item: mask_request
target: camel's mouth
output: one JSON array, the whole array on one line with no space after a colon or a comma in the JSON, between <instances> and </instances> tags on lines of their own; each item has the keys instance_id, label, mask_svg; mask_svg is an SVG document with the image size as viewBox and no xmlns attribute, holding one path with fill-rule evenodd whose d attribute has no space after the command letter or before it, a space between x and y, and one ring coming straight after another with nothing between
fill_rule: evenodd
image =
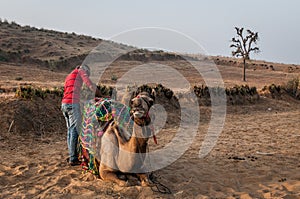
<instances>
[{"instance_id":1,"label":"camel's mouth","mask_svg":"<svg viewBox=\"0 0 300 199\"><path fill-rule=\"evenodd\" d=\"M145 111L143 110L136 110L133 112L133 116L136 118L140 118L139 119L144 117L145 115Z\"/></svg>"},{"instance_id":2,"label":"camel's mouth","mask_svg":"<svg viewBox=\"0 0 300 199\"><path fill-rule=\"evenodd\" d=\"M132 99L130 104L131 110L130 112L133 117L137 119L142 119L142 120L146 118L149 119L148 116L148 112L150 108L153 104L153 99L149 97L149 94L144 92L142 92L136 97Z\"/></svg>"}]
</instances>

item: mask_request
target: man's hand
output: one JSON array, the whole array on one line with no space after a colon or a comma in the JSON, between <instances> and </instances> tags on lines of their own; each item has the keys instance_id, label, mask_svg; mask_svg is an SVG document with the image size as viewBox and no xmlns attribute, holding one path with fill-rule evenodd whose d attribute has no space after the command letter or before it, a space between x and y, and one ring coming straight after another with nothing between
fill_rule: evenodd
<instances>
[{"instance_id":1,"label":"man's hand","mask_svg":"<svg viewBox=\"0 0 300 199\"><path fill-rule=\"evenodd\" d=\"M93 92L95 93L95 97L101 97L101 93L97 86L95 85L97 84L92 83L91 87L89 89Z\"/></svg>"},{"instance_id":2,"label":"man's hand","mask_svg":"<svg viewBox=\"0 0 300 199\"><path fill-rule=\"evenodd\" d=\"M98 88L97 86L95 92L95 97L101 97L101 93L99 89Z\"/></svg>"}]
</instances>

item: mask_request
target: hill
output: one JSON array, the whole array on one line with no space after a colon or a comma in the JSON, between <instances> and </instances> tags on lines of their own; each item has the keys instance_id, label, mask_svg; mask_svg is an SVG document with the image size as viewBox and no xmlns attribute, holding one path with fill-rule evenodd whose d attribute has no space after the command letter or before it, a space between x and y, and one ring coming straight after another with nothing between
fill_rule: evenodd
<instances>
[{"instance_id":1,"label":"hill","mask_svg":"<svg viewBox=\"0 0 300 199\"><path fill-rule=\"evenodd\" d=\"M106 42L120 50L123 49L130 49L131 52L123 55L118 59L122 60L133 61L141 61L145 62L150 61L176 60L183 59L178 56L186 57L193 59L201 59L201 56L188 54L182 55L160 51L149 51L145 49L139 49L129 46L84 35L79 35L73 32L74 33L61 32L53 30L49 30L42 28L39 29L34 27L27 26L22 26L14 22L0 21L0 61L21 64L33 64L52 69L70 70L70 65L80 64L89 53L101 43ZM281 64L263 61L251 60L249 66L248 64L249 69L263 69L276 70L288 72L299 72L300 66L292 64ZM234 66L241 67L242 62L238 59L218 56L207 56L207 58L213 60L217 65L228 66ZM102 52L97 53L108 54L110 52Z\"/></svg>"},{"instance_id":2,"label":"hill","mask_svg":"<svg viewBox=\"0 0 300 199\"><path fill-rule=\"evenodd\" d=\"M168 59L168 54L161 51L155 52L151 52L147 50L140 50L134 47L94 38L89 36L82 35L78 35L75 33L60 32L41 28L40 29L26 25L27 26L22 26L14 22L0 21L0 62L12 63L26 65L35 65L46 68L51 70L68 71L76 65L81 64L88 54L92 53L92 50L96 48L100 43L105 45L104 43L110 44L108 48L96 52L100 59L100 61L105 61L110 59L112 55L106 50L113 50L109 48L115 47L116 51L111 53L123 53L122 49L133 51L120 57L119 59L126 60L138 60L145 61L146 57L142 54L147 54L158 60L170 59L171 55Z\"/></svg>"},{"instance_id":3,"label":"hill","mask_svg":"<svg viewBox=\"0 0 300 199\"><path fill-rule=\"evenodd\" d=\"M0 22L0 61L31 65L37 65L51 69L63 69L63 66L66 66L70 64L76 64L81 63L85 56L96 46L103 40L97 39L88 36L65 33L54 31L53 30L39 29L28 26L21 26L13 22L10 23L6 22Z\"/></svg>"}]
</instances>

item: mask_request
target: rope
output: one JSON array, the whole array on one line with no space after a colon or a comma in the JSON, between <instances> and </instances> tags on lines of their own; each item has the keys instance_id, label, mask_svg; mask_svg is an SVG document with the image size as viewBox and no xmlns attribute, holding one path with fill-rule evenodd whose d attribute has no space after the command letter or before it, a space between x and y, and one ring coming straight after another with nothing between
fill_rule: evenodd
<instances>
[{"instance_id":1,"label":"rope","mask_svg":"<svg viewBox=\"0 0 300 199\"><path fill-rule=\"evenodd\" d=\"M150 175L148 172L147 177L150 181L150 187L153 192L164 194L172 194L171 190L166 186L165 185L158 181L158 177L153 174L155 173L151 172ZM141 153L141 149L139 145L138 144L138 148L141 160L143 161L142 155ZM150 159L148 159L150 167L151 168L152 168ZM147 151L149 154L149 147L147 144ZM143 127L143 130L147 130L146 127ZM156 188L156 189L154 188L155 186Z\"/></svg>"},{"instance_id":2,"label":"rope","mask_svg":"<svg viewBox=\"0 0 300 199\"><path fill-rule=\"evenodd\" d=\"M154 192L160 193L163 194L172 194L171 190L166 186L161 183L157 180L158 178L159 177L155 176L153 172L151 172L148 177L152 182L154 186L151 186L151 190ZM157 190L154 189L155 186Z\"/></svg>"}]
</instances>

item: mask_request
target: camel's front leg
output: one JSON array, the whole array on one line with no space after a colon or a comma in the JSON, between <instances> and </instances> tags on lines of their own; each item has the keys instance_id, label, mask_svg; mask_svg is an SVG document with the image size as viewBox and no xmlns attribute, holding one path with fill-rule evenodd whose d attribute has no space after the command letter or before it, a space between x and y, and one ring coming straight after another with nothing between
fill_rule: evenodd
<instances>
[{"instance_id":1,"label":"camel's front leg","mask_svg":"<svg viewBox=\"0 0 300 199\"><path fill-rule=\"evenodd\" d=\"M119 186L124 187L129 186L129 185L128 181L123 180L119 179L115 171L113 171L109 168L106 167L102 165L100 165L99 168L99 172L101 179L103 179L105 181L109 181L117 183Z\"/></svg>"},{"instance_id":2,"label":"camel's front leg","mask_svg":"<svg viewBox=\"0 0 300 199\"><path fill-rule=\"evenodd\" d=\"M141 186L150 186L149 178L148 178L147 174L141 173L143 174L136 174L139 179L141 183Z\"/></svg>"}]
</instances>

